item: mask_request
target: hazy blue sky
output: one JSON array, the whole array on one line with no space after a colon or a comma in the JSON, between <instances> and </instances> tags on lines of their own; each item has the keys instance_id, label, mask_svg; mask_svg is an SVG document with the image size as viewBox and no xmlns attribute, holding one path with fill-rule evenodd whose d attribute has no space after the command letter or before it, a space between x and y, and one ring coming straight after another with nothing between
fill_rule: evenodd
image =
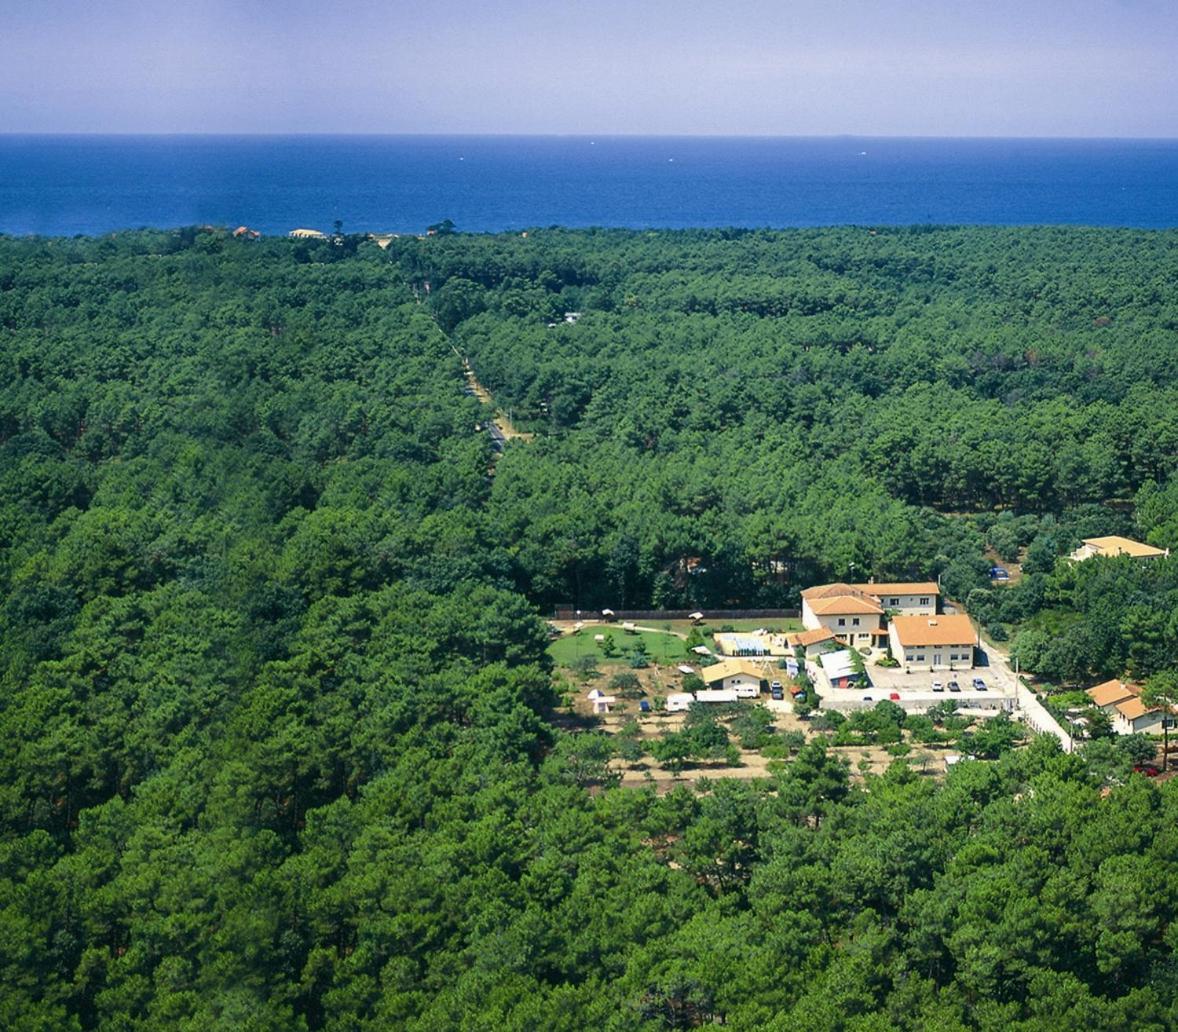
<instances>
[{"instance_id":1,"label":"hazy blue sky","mask_svg":"<svg viewBox=\"0 0 1178 1032\"><path fill-rule=\"evenodd\" d=\"M680 0L269 0L0 0L0 131L406 132L1178 136L1178 0L731 0L721 3Z\"/></svg>"}]
</instances>

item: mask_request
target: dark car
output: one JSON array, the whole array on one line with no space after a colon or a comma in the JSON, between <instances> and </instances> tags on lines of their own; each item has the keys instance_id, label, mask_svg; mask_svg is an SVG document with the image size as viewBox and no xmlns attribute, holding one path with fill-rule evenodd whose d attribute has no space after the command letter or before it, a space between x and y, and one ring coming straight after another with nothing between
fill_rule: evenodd
<instances>
[{"instance_id":1,"label":"dark car","mask_svg":"<svg viewBox=\"0 0 1178 1032\"><path fill-rule=\"evenodd\" d=\"M784 694L782 686L780 684L771 685L770 691L771 699L780 701L783 700Z\"/></svg>"},{"instance_id":2,"label":"dark car","mask_svg":"<svg viewBox=\"0 0 1178 1032\"><path fill-rule=\"evenodd\" d=\"M951 692L955 692L960 693L961 689L959 683L956 681L950 681L948 684L948 690Z\"/></svg>"},{"instance_id":3,"label":"dark car","mask_svg":"<svg viewBox=\"0 0 1178 1032\"><path fill-rule=\"evenodd\" d=\"M987 690L985 682L982 678L973 678L972 684L975 690L980 691L985 691Z\"/></svg>"}]
</instances>

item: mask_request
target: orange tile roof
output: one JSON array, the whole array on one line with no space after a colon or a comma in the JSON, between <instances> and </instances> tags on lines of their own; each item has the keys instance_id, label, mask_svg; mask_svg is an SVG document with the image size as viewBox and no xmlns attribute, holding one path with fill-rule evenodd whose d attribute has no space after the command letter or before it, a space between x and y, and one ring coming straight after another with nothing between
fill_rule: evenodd
<instances>
[{"instance_id":1,"label":"orange tile roof","mask_svg":"<svg viewBox=\"0 0 1178 1032\"><path fill-rule=\"evenodd\" d=\"M1134 685L1130 686L1118 679L1114 679L1091 687L1086 693L1098 707L1110 706L1140 694L1140 688Z\"/></svg>"},{"instance_id":2,"label":"orange tile roof","mask_svg":"<svg viewBox=\"0 0 1178 1032\"><path fill-rule=\"evenodd\" d=\"M875 601L865 596L847 594L835 596L814 598L806 600L812 612L818 615L867 614L881 615L883 610Z\"/></svg>"},{"instance_id":3,"label":"orange tile roof","mask_svg":"<svg viewBox=\"0 0 1178 1032\"><path fill-rule=\"evenodd\" d=\"M791 647L801 646L806 647L830 640L835 640L837 636L833 630L825 627L786 634L786 643Z\"/></svg>"},{"instance_id":4,"label":"orange tile roof","mask_svg":"<svg viewBox=\"0 0 1178 1032\"><path fill-rule=\"evenodd\" d=\"M1148 708L1143 704L1139 698L1131 697L1115 705L1115 709L1123 716L1127 719L1132 720L1139 718L1149 713L1159 712L1156 708Z\"/></svg>"},{"instance_id":5,"label":"orange tile roof","mask_svg":"<svg viewBox=\"0 0 1178 1032\"><path fill-rule=\"evenodd\" d=\"M702 668L700 674L702 680L709 684L733 676L741 674L759 678L766 678L768 670L764 665L757 664L748 659L742 657L723 660L711 666Z\"/></svg>"},{"instance_id":6,"label":"orange tile roof","mask_svg":"<svg viewBox=\"0 0 1178 1032\"><path fill-rule=\"evenodd\" d=\"M857 592L857 588L846 583L838 582L830 584L812 586L801 591L801 597L808 599L853 595Z\"/></svg>"},{"instance_id":7,"label":"orange tile roof","mask_svg":"<svg viewBox=\"0 0 1178 1032\"><path fill-rule=\"evenodd\" d=\"M963 614L933 616L919 615L898 616L891 618L891 626L896 629L897 636L902 646L947 646L973 644L976 640L976 633L968 616Z\"/></svg>"},{"instance_id":8,"label":"orange tile roof","mask_svg":"<svg viewBox=\"0 0 1178 1032\"><path fill-rule=\"evenodd\" d=\"M940 592L939 587L935 582L875 582L850 585L854 588L877 597L888 595L920 595L939 596Z\"/></svg>"}]
</instances>

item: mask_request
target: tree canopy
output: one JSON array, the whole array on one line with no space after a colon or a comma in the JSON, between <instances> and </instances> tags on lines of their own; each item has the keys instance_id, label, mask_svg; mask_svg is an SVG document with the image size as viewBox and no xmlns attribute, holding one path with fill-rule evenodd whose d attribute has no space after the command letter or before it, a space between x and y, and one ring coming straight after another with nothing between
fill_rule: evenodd
<instances>
[{"instance_id":1,"label":"tree canopy","mask_svg":"<svg viewBox=\"0 0 1178 1032\"><path fill-rule=\"evenodd\" d=\"M765 778L657 792L614 787L607 737L558 727L542 609L550 604L787 603L817 579L934 576L997 623L1067 610L1063 663L1091 675L1125 663L1163 687L1174 642L1175 561L1054 563L1077 536L1136 528L1159 544L1172 542L1176 445L1174 234L1078 229L656 233L541 230L482 238L447 232L425 239L242 240L197 228L84 239L0 239L0 1025L9 1029L664 1030L721 1022L736 1030L1165 1029L1178 1025L1176 790L1131 773L1141 750L1097 744L1074 756L1001 722L973 735L977 756L937 781L899 765L859 782L821 743L809 743ZM509 442L496 460L481 403L463 393L463 358L536 441ZM984 551L1033 547L1042 567L1006 593L989 588ZM697 717L665 749L684 758L729 750L723 725ZM892 742L905 716L888 705L846 726L866 740ZM750 741L767 734L765 715L750 710L735 732Z\"/></svg>"}]
</instances>

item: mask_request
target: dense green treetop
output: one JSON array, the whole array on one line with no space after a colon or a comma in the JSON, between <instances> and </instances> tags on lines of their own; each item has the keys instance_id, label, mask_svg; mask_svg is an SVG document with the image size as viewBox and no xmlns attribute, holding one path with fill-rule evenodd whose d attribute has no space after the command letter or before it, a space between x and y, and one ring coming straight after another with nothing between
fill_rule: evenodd
<instances>
[{"instance_id":1,"label":"dense green treetop","mask_svg":"<svg viewBox=\"0 0 1178 1032\"><path fill-rule=\"evenodd\" d=\"M0 1026L13 1029L238 1030L663 1030L706 1025L777 1030L1162 1029L1178 1026L1178 791L1131 773L1136 752L1099 743L1068 757L1049 739L1015 750L1009 725L983 726L970 743L994 762L962 762L940 783L899 765L860 784L822 744L810 743L762 782L722 782L664 795L612 787L609 738L559 730L540 608L550 603L791 603L804 585L833 576L933 576L994 623L1056 614L1070 636L1055 660L1091 677L1124 665L1164 688L1178 635L1175 562L1055 564L1079 536L1128 531L1176 545L1175 234L1104 230L922 229L652 233L596 231L394 240L386 251L363 239L241 241L193 229L74 240L0 240ZM481 404L461 392L463 353L516 421L539 436L494 458ZM1018 589L991 590L982 548L1027 559ZM722 727L696 719L676 744L707 754L728 748ZM886 707L855 722L856 732L894 739L898 716Z\"/></svg>"}]
</instances>

